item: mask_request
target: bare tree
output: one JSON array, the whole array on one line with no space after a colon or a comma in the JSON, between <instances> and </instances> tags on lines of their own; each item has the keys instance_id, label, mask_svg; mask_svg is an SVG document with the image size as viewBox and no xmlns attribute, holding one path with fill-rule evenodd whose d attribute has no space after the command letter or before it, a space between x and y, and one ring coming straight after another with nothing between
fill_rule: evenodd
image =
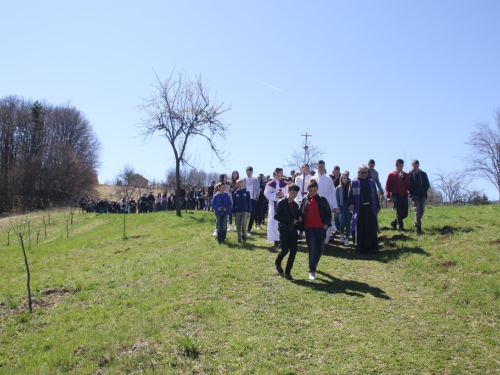
<instances>
[{"instance_id":1,"label":"bare tree","mask_svg":"<svg viewBox=\"0 0 500 375\"><path fill-rule=\"evenodd\" d=\"M287 161L287 166L292 167L300 171L301 166L304 162L310 166L314 168L318 160L320 160L324 152L316 146L312 144L308 146L308 150L304 151L305 142L303 141L302 150L294 150Z\"/></svg>"},{"instance_id":2,"label":"bare tree","mask_svg":"<svg viewBox=\"0 0 500 375\"><path fill-rule=\"evenodd\" d=\"M438 192L442 194L443 202L449 204L453 204L459 202L465 202L470 194L469 186L473 178L470 174L465 174L461 171L455 172L448 173L442 172L434 174L436 177L433 181L433 186Z\"/></svg>"},{"instance_id":3,"label":"bare tree","mask_svg":"<svg viewBox=\"0 0 500 375\"><path fill-rule=\"evenodd\" d=\"M426 201L426 205L433 206L441 205L443 202L443 197L441 193L431 186L428 191L428 196Z\"/></svg>"},{"instance_id":4,"label":"bare tree","mask_svg":"<svg viewBox=\"0 0 500 375\"><path fill-rule=\"evenodd\" d=\"M132 197L138 187L139 183L138 184L137 178L133 178L137 175L133 167L129 165L125 165L124 167L116 177L116 185L120 191L127 201Z\"/></svg>"},{"instance_id":5,"label":"bare tree","mask_svg":"<svg viewBox=\"0 0 500 375\"><path fill-rule=\"evenodd\" d=\"M221 115L230 109L223 107L224 103L211 102L209 88L202 83L200 75L193 80L185 76L183 72L178 73L175 78L173 71L169 78L162 82L156 74L157 81L152 97L139 107L146 115L141 124L142 134L147 137L157 133L165 137L168 141L174 154L176 175L176 194L178 198L181 188L181 165L189 165L188 144L194 137L205 138L213 154L223 163L224 159L222 150L215 144L215 138L219 137L224 139L228 131L228 126L221 121ZM179 202L176 198L176 214L181 217Z\"/></svg>"},{"instance_id":6,"label":"bare tree","mask_svg":"<svg viewBox=\"0 0 500 375\"><path fill-rule=\"evenodd\" d=\"M466 160L470 163L469 171L487 180L493 184L499 193L500 198L500 108L494 112L495 123L492 127L486 122L480 122L476 124L475 129L470 135L467 142L472 148L472 154Z\"/></svg>"}]
</instances>

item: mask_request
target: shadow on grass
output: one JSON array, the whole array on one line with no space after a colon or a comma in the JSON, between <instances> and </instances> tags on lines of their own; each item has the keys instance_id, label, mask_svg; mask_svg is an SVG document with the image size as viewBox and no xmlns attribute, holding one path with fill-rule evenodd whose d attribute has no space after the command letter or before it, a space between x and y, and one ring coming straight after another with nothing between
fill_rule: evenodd
<instances>
[{"instance_id":1,"label":"shadow on grass","mask_svg":"<svg viewBox=\"0 0 500 375\"><path fill-rule=\"evenodd\" d=\"M198 217L192 216L190 216L188 217L198 222L199 223L200 223L204 222L205 218L205 216Z\"/></svg>"},{"instance_id":2,"label":"shadow on grass","mask_svg":"<svg viewBox=\"0 0 500 375\"><path fill-rule=\"evenodd\" d=\"M370 294L376 298L390 300L391 298L384 293L386 292L379 288L371 286L368 284L352 280L343 280L334 277L326 272L318 271L316 274L316 281L296 280L295 284L306 287L308 287L316 291L321 291L329 293L341 293L352 296L359 297L363 297L367 294Z\"/></svg>"},{"instance_id":3,"label":"shadow on grass","mask_svg":"<svg viewBox=\"0 0 500 375\"><path fill-rule=\"evenodd\" d=\"M336 244L331 244L325 245L323 256L330 256L338 258L358 260L379 261L377 262L388 263L398 259L405 254L414 254L428 256L431 254L419 247L406 247L396 248L396 244L394 242L396 235L386 240L383 239L379 240L380 248L380 253L366 253L358 252L352 247L347 248ZM302 252L307 253L308 251L307 247L304 243L298 246L298 252ZM396 236L401 237L402 236L398 235Z\"/></svg>"},{"instance_id":4,"label":"shadow on grass","mask_svg":"<svg viewBox=\"0 0 500 375\"><path fill-rule=\"evenodd\" d=\"M445 225L441 227L436 227L424 228L424 233L428 235L446 235L460 233L466 233L475 231L476 229L472 227L456 227L448 225Z\"/></svg>"}]
</instances>

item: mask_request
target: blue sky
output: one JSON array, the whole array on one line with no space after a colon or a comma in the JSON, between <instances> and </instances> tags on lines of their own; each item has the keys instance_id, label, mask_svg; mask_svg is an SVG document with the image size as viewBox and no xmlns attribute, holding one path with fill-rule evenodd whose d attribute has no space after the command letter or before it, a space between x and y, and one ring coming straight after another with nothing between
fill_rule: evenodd
<instances>
[{"instance_id":1,"label":"blue sky","mask_svg":"<svg viewBox=\"0 0 500 375\"><path fill-rule=\"evenodd\" d=\"M162 137L143 140L137 127L142 115L137 108L152 92L156 73L164 79L174 70L182 70L191 77L200 74L213 95L232 109L224 115L224 121L231 124L229 137L220 142L228 155L225 166L212 159L204 144L195 140L191 145L194 163L207 171L229 172L235 169L243 173L246 165L252 165L256 173L270 174L276 166L285 166L293 150L301 149L301 134L312 133L311 142L324 151L328 172L337 164L344 170L356 171L358 165L373 157L377 163L376 169L384 176L393 169L395 158L405 158L408 168L412 158L419 158L422 169L429 173L463 171L463 158L471 152L465 142L474 125L480 121L493 122L493 111L500 106L500 51L498 47L500 2L496 1L330 1L174 1L88 1L84 2L50 1L43 2L27 1L8 2L0 6L0 23L2 58L0 62L0 97L16 95L57 105L69 103L85 113L102 144L102 166L98 173L100 182L111 181L127 163L149 179L162 180L173 165L172 151ZM496 200L498 195L494 187L477 180L474 185Z\"/></svg>"}]
</instances>

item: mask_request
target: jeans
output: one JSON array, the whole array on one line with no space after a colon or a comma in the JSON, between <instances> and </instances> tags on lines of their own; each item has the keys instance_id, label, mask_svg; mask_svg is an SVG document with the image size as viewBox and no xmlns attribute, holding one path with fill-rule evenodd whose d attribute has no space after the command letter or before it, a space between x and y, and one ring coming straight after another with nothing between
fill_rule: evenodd
<instances>
[{"instance_id":1,"label":"jeans","mask_svg":"<svg viewBox=\"0 0 500 375\"><path fill-rule=\"evenodd\" d=\"M222 242L226 239L227 227L227 221L228 215L216 215L216 217L217 239L219 243Z\"/></svg>"},{"instance_id":2,"label":"jeans","mask_svg":"<svg viewBox=\"0 0 500 375\"><path fill-rule=\"evenodd\" d=\"M413 208L414 206L415 212L415 225L417 228L421 227L421 218L423 217L425 209L426 199L425 197L421 197L413 196L411 197Z\"/></svg>"},{"instance_id":3,"label":"jeans","mask_svg":"<svg viewBox=\"0 0 500 375\"><path fill-rule=\"evenodd\" d=\"M337 229L338 232L341 225L340 213L336 212L334 214L334 222Z\"/></svg>"},{"instance_id":4,"label":"jeans","mask_svg":"<svg viewBox=\"0 0 500 375\"><path fill-rule=\"evenodd\" d=\"M339 228L340 234L345 234L345 238L349 238L351 232L352 214L348 206L345 206L341 208L340 217L340 224Z\"/></svg>"},{"instance_id":5,"label":"jeans","mask_svg":"<svg viewBox=\"0 0 500 375\"><path fill-rule=\"evenodd\" d=\"M309 260L309 272L316 272L317 265L324 251L327 229L321 228L308 228L304 230L306 236L306 240L308 248Z\"/></svg>"}]
</instances>

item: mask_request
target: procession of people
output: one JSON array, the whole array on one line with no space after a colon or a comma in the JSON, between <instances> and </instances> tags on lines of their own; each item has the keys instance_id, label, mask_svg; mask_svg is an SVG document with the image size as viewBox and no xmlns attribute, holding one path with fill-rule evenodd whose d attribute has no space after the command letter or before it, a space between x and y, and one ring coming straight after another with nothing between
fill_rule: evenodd
<instances>
[{"instance_id":1,"label":"procession of people","mask_svg":"<svg viewBox=\"0 0 500 375\"><path fill-rule=\"evenodd\" d=\"M263 223L267 223L266 234L267 240L278 254L275 263L277 271L292 282L291 272L297 251L297 244L305 240L308 249L309 265L309 279L313 281L326 244L337 242L346 247L354 246L356 251L364 253L379 253L378 235L381 231L378 219L382 199L392 202L396 217L390 224L393 230L399 229L401 235L405 233L404 220L408 215L410 200L415 212L414 225L418 234L422 234L422 219L424 215L427 196L430 184L426 173L422 171L418 160L412 160L412 170L408 173L403 171L404 161L397 158L394 170L388 174L384 188L375 169L375 161L371 158L367 163L359 166L356 177L351 179L349 171L341 172L340 166L334 165L331 174L327 175L325 162L320 160L314 165L315 173L307 163L303 163L299 172L291 171L289 176L285 176L282 167L275 168L272 175L254 177L252 165L245 168L245 177L241 178L239 172L235 170L229 175L221 173L217 182L212 180L208 187L181 188L178 195L174 193L141 194L137 200L133 198L116 201L85 198L80 203L82 210L101 214L112 213L145 213L174 210L177 202L182 209L214 211L216 218L216 227L213 234L219 245L226 243L227 231L237 231L237 245L245 244L253 229L261 231ZM288 259L284 270L281 263L288 254Z\"/></svg>"},{"instance_id":2,"label":"procession of people","mask_svg":"<svg viewBox=\"0 0 500 375\"><path fill-rule=\"evenodd\" d=\"M412 162L412 171L408 174L402 171L404 164L403 159L397 159L394 171L387 176L385 190L380 182L378 173L375 169L375 161L371 158L367 164L360 165L357 171L357 176L351 180L348 171L341 173L339 167L335 166L331 174L327 176L325 161L319 160L315 165L317 173L311 172L310 166L304 163L299 173L291 172L291 176L285 177L282 168L275 168L272 178L252 178L253 167L246 167L247 177L239 180L239 173L234 170L230 179L225 174L221 175L217 188L219 192L213 198L211 204L216 207L217 227L214 233L220 246L226 239L226 222L229 217L229 231L233 230L231 220L234 214L237 218L234 230L238 232L238 244L244 243L250 235L254 219L258 230L266 216L266 212L263 208L267 206L267 240L275 251L279 251L275 261L276 271L292 282L291 272L297 251L297 243L301 242L304 234L308 250L309 264L309 280L315 279L318 266L326 244L335 242L335 234L339 235L339 243L349 248L351 235L353 247L360 253L379 253L378 235L380 228L378 221L378 214L381 208L380 199L386 199L394 204L393 209L396 213L396 219L390 224L394 230L399 226L401 234L405 233L403 221L408 215L409 196L415 209L415 226L418 234L422 233L422 222L428 190L430 186L426 173L420 170L418 159ZM232 203L221 212L218 202L224 199ZM288 259L284 270L281 263L288 254ZM219 220L219 216L226 216L225 220Z\"/></svg>"}]
</instances>

